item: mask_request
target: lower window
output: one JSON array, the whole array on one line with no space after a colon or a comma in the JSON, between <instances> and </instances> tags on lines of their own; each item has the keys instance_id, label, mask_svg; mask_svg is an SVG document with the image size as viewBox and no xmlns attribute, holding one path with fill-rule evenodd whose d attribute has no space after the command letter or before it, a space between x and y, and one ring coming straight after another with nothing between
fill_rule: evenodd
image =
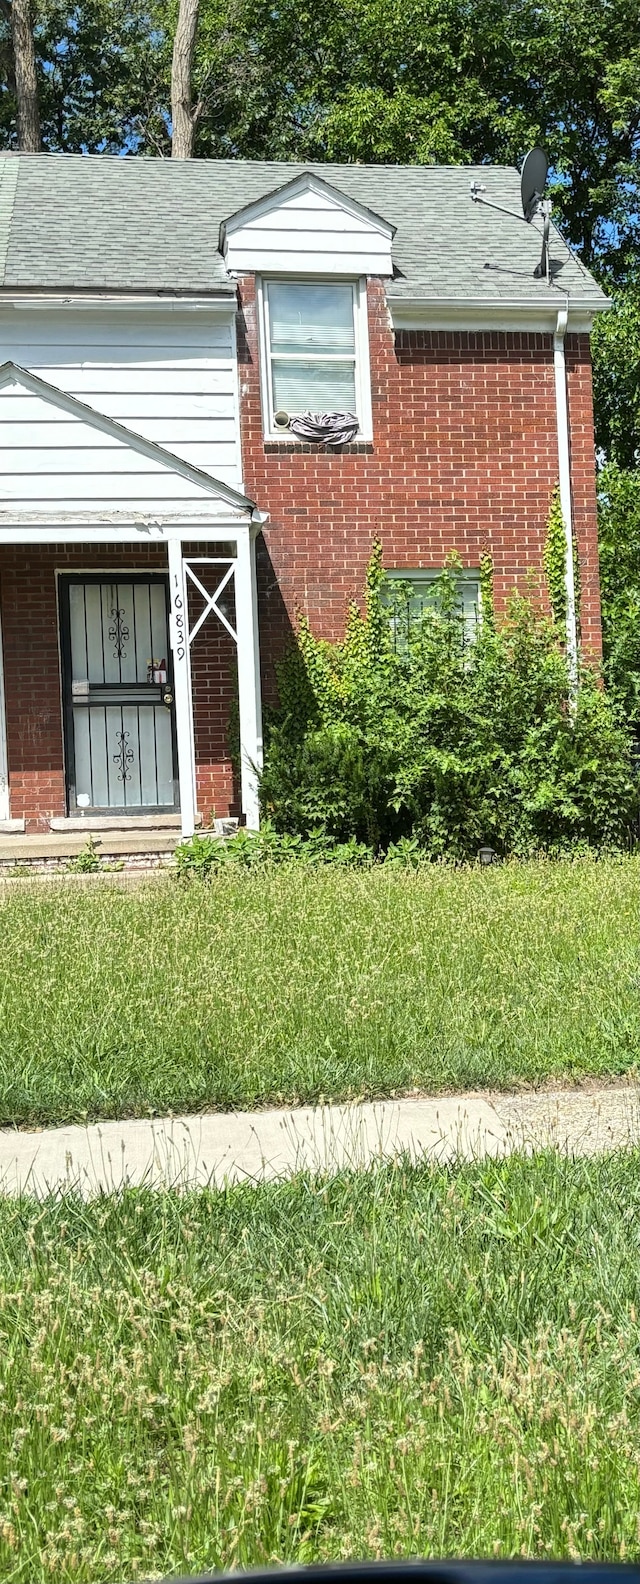
<instances>
[{"instance_id":1,"label":"lower window","mask_svg":"<svg viewBox=\"0 0 640 1584\"><path fill-rule=\"evenodd\" d=\"M413 629L419 622L427 609L434 608L437 581L441 574L439 570L403 570L388 570L382 597L389 609L396 648L404 647ZM454 574L460 613L464 621L464 639L467 644L474 641L481 616L480 574L472 570Z\"/></svg>"}]
</instances>

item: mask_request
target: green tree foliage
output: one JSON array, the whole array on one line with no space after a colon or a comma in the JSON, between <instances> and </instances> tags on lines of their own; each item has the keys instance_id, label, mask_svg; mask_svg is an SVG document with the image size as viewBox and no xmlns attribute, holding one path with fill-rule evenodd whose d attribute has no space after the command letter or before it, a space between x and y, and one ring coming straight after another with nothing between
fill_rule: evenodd
<instances>
[{"instance_id":1,"label":"green tree foliage","mask_svg":"<svg viewBox=\"0 0 640 1584\"><path fill-rule=\"evenodd\" d=\"M44 148L57 152L101 152L114 153L141 148L150 153L168 153L167 112L168 83L165 34L152 8L141 0L80 0L71 6L63 0L34 0L34 32L40 72L39 93ZM8 21L0 12L0 60L4 73L5 91L0 100L0 143L6 147L15 147L15 98L13 89Z\"/></svg>"},{"instance_id":2,"label":"green tree foliage","mask_svg":"<svg viewBox=\"0 0 640 1584\"><path fill-rule=\"evenodd\" d=\"M350 0L202 0L194 89L207 103L198 131L197 154L247 157L428 162L518 161L533 142L542 141L553 163L557 209L571 240L589 264L597 261L612 278L625 278L638 240L640 88L637 0L473 0ZM176 2L105 0L35 0L45 142L50 148L138 148L151 154L166 150L171 46ZM8 91L2 113L5 142L10 139L11 95Z\"/></svg>"},{"instance_id":3,"label":"green tree foliage","mask_svg":"<svg viewBox=\"0 0 640 1584\"><path fill-rule=\"evenodd\" d=\"M622 468L635 468L640 462L640 279L634 275L625 289L615 296L613 309L597 317L592 336L592 347L594 367L594 405L597 447L603 458Z\"/></svg>"},{"instance_id":4,"label":"green tree foliage","mask_svg":"<svg viewBox=\"0 0 640 1584\"><path fill-rule=\"evenodd\" d=\"M299 642L281 668L282 705L271 719L261 793L263 811L281 832L305 835L320 828L339 841L357 840L379 850L409 838L434 855L473 856L485 841L503 853L562 849L578 842L597 846L625 841L638 810L638 790L632 771L628 736L594 674L586 671L574 710L566 664L554 625L538 616L529 601L516 598L503 623L482 622L473 644L466 639L453 566L442 571L433 608L409 628L402 644L395 642L378 548L369 572L365 610L350 609L344 642L332 646L315 638L305 620L301 624Z\"/></svg>"},{"instance_id":5,"label":"green tree foliage","mask_svg":"<svg viewBox=\"0 0 640 1584\"><path fill-rule=\"evenodd\" d=\"M566 532L559 488L556 484L551 500L543 558L545 577L553 617L560 639L564 642L567 615L566 564ZM579 636L580 580L580 565L575 535L573 541L573 566L576 621Z\"/></svg>"},{"instance_id":6,"label":"green tree foliage","mask_svg":"<svg viewBox=\"0 0 640 1584\"><path fill-rule=\"evenodd\" d=\"M640 737L640 471L620 468L614 461L604 467L599 478L600 566L605 674L609 688L625 717Z\"/></svg>"}]
</instances>

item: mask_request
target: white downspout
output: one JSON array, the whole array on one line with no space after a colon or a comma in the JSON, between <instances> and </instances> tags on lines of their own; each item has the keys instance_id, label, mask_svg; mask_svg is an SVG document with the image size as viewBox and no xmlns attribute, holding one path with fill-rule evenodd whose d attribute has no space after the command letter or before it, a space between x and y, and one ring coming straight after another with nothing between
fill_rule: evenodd
<instances>
[{"instance_id":1,"label":"white downspout","mask_svg":"<svg viewBox=\"0 0 640 1584\"><path fill-rule=\"evenodd\" d=\"M566 653L571 686L576 690L578 677L578 655L574 566L571 481L567 386L565 354L565 337L568 319L568 304L558 312L553 344L558 450L560 500L565 532L566 639Z\"/></svg>"}]
</instances>

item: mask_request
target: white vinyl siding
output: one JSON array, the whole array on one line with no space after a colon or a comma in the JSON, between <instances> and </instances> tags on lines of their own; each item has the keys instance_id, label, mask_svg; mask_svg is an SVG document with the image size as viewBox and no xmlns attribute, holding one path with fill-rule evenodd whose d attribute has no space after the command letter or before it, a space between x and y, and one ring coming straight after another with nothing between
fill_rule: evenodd
<instances>
[{"instance_id":1,"label":"white vinyl siding","mask_svg":"<svg viewBox=\"0 0 640 1584\"><path fill-rule=\"evenodd\" d=\"M16 383L0 387L0 521L26 516L48 519L98 516L112 520L115 514L162 521L166 516L195 515L209 521L216 510L216 495L162 460L138 450L124 438L106 431L80 416L63 409L51 399Z\"/></svg>"},{"instance_id":2,"label":"white vinyl siding","mask_svg":"<svg viewBox=\"0 0 640 1584\"><path fill-rule=\"evenodd\" d=\"M23 309L0 313L0 362L12 361L96 410L235 488L242 486L234 325L212 313L144 310ZM24 408L25 431L15 413L11 444L16 453L28 446L32 467L34 446L39 452L42 497L46 497L45 477L50 477L54 497L64 485L53 476L77 463L82 474L88 472L89 456L60 458L60 442L91 446L92 440L61 431L62 414L38 412L28 402Z\"/></svg>"},{"instance_id":3,"label":"white vinyl siding","mask_svg":"<svg viewBox=\"0 0 640 1584\"><path fill-rule=\"evenodd\" d=\"M361 437L371 438L371 413L366 304L366 282L322 282L264 281L259 288L264 422L266 435L282 435L282 429L275 424L275 414L282 411L292 417L307 413L354 413L358 418Z\"/></svg>"},{"instance_id":4,"label":"white vinyl siding","mask_svg":"<svg viewBox=\"0 0 640 1584\"><path fill-rule=\"evenodd\" d=\"M392 228L381 218L367 213L337 190L329 191L312 177L302 177L284 190L261 201L228 223L225 241L225 262L230 272L274 274L284 271L292 276L367 276L390 277L393 273L392 248Z\"/></svg>"}]
</instances>

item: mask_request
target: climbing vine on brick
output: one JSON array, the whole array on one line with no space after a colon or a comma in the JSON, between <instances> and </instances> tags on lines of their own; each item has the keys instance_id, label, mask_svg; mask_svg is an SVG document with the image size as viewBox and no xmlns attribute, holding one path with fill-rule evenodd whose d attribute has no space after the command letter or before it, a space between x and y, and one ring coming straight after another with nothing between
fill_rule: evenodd
<instances>
[{"instance_id":1,"label":"climbing vine on brick","mask_svg":"<svg viewBox=\"0 0 640 1584\"><path fill-rule=\"evenodd\" d=\"M549 599L554 620L559 630L564 633L566 628L567 606L566 583L566 544L565 525L560 496L559 486L556 484L552 497L548 520L543 559L544 569ZM576 620L579 628L580 590L580 566L575 535L573 541L573 562Z\"/></svg>"}]
</instances>

